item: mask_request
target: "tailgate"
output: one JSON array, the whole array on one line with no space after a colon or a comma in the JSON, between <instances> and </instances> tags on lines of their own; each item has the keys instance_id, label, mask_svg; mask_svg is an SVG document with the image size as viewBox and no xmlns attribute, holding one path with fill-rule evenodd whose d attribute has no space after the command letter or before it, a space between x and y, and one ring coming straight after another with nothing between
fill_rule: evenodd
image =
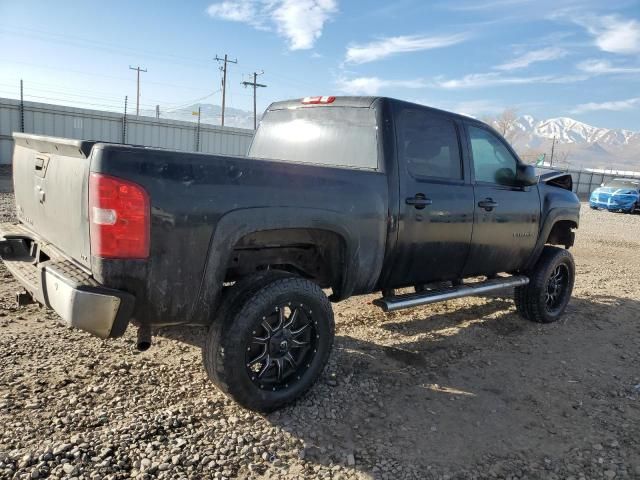
<instances>
[{"instance_id":1,"label":"tailgate","mask_svg":"<svg viewBox=\"0 0 640 480\"><path fill-rule=\"evenodd\" d=\"M18 219L28 228L37 233L39 237L52 244L67 255L85 266L90 267L90 247L88 213L88 178L90 165L89 156L95 142L14 133L13 176L17 213Z\"/></svg>"}]
</instances>

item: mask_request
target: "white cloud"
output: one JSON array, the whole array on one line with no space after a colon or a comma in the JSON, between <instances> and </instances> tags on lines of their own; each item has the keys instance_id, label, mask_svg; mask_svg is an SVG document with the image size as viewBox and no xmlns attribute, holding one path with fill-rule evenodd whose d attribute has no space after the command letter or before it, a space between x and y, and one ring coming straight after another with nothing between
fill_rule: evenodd
<instances>
[{"instance_id":1,"label":"white cloud","mask_svg":"<svg viewBox=\"0 0 640 480\"><path fill-rule=\"evenodd\" d=\"M538 83L570 83L585 80L589 77L585 75L563 75L559 76L553 75L531 76L506 76L497 72L492 72L488 73L481 73L469 74L457 79L446 79L440 78L436 79L435 86L442 88L449 89L477 88Z\"/></svg>"},{"instance_id":2,"label":"white cloud","mask_svg":"<svg viewBox=\"0 0 640 480\"><path fill-rule=\"evenodd\" d=\"M579 63L576 67L585 72L597 75L602 74L627 74L640 73L640 66L636 67L626 67L628 66L621 67L612 65L610 61L592 59Z\"/></svg>"},{"instance_id":3,"label":"white cloud","mask_svg":"<svg viewBox=\"0 0 640 480\"><path fill-rule=\"evenodd\" d=\"M416 89L423 88L427 86L424 81L420 79L406 80L387 80L376 77L359 77L351 79L339 78L336 83L339 89L346 94L355 95L377 95L382 89L397 88Z\"/></svg>"},{"instance_id":4,"label":"white cloud","mask_svg":"<svg viewBox=\"0 0 640 480\"><path fill-rule=\"evenodd\" d=\"M475 118L478 118L484 115L488 115L497 114L505 110L505 107L493 101L485 100L474 100L470 101L464 101L455 104L448 109L457 113Z\"/></svg>"},{"instance_id":5,"label":"white cloud","mask_svg":"<svg viewBox=\"0 0 640 480\"><path fill-rule=\"evenodd\" d=\"M606 52L621 54L636 54L640 53L640 22L634 19L624 19L617 15L609 15L605 16L588 16L573 18L574 22L584 27L594 38L594 42L599 49Z\"/></svg>"},{"instance_id":6,"label":"white cloud","mask_svg":"<svg viewBox=\"0 0 640 480\"><path fill-rule=\"evenodd\" d=\"M568 53L566 50L556 47L549 47L541 49L535 50L526 53L516 58L509 62L494 67L499 70L508 71L518 69L525 68L534 63L555 60L565 57Z\"/></svg>"},{"instance_id":7,"label":"white cloud","mask_svg":"<svg viewBox=\"0 0 640 480\"><path fill-rule=\"evenodd\" d=\"M273 12L273 18L275 22L279 33L289 40L289 46L291 50L310 49L321 35L325 22L330 19L331 14L337 12L337 4L335 0L281 0Z\"/></svg>"},{"instance_id":8,"label":"white cloud","mask_svg":"<svg viewBox=\"0 0 640 480\"><path fill-rule=\"evenodd\" d=\"M211 17L229 21L234 21L249 24L255 28L264 29L275 28L278 34L287 39L290 50L297 50L310 49L321 35L325 24L337 10L337 0L226 0L211 5L207 8L207 12Z\"/></svg>"},{"instance_id":9,"label":"white cloud","mask_svg":"<svg viewBox=\"0 0 640 480\"><path fill-rule=\"evenodd\" d=\"M345 62L349 63L362 64L382 59L395 54L435 49L441 48L457 44L462 42L468 38L469 34L452 34L454 35L438 36L410 35L406 36L387 37L366 44L349 46L347 49Z\"/></svg>"},{"instance_id":10,"label":"white cloud","mask_svg":"<svg viewBox=\"0 0 640 480\"><path fill-rule=\"evenodd\" d=\"M621 111L634 109L640 107L640 97L637 97L618 101L611 101L599 103L593 102L577 105L572 111L572 113L582 113L592 111L601 111L605 110L610 111Z\"/></svg>"},{"instance_id":11,"label":"white cloud","mask_svg":"<svg viewBox=\"0 0 640 480\"><path fill-rule=\"evenodd\" d=\"M530 0L496 0L494 1L472 2L468 3L454 2L447 2L446 6L449 10L456 11L474 11L487 10L499 8L502 9L506 7L519 6L533 2Z\"/></svg>"},{"instance_id":12,"label":"white cloud","mask_svg":"<svg viewBox=\"0 0 640 480\"><path fill-rule=\"evenodd\" d=\"M412 89L433 88L448 89L452 90L457 89L478 88L541 83L554 84L578 82L588 79L590 75L552 75L530 76L506 76L499 72L481 73L469 74L457 79L446 79L441 76L429 81L420 78L405 80L392 80L384 79L374 76L370 77L340 78L335 83L341 91L347 94L358 95L377 95L381 90L396 88ZM480 111L480 107L489 105L469 104L465 105L461 104L460 108L455 109L459 111L466 108L467 112Z\"/></svg>"},{"instance_id":13,"label":"white cloud","mask_svg":"<svg viewBox=\"0 0 640 480\"><path fill-rule=\"evenodd\" d=\"M252 24L255 23L259 23L258 6L254 0L233 0L229 1L225 1L211 5L207 8L207 12L211 17L223 19L223 20L240 22Z\"/></svg>"}]
</instances>

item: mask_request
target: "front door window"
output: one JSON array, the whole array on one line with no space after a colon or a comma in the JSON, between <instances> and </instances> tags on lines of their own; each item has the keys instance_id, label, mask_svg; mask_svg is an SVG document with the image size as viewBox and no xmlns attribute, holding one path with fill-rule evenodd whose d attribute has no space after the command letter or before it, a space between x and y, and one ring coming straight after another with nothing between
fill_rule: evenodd
<instances>
[{"instance_id":1,"label":"front door window","mask_svg":"<svg viewBox=\"0 0 640 480\"><path fill-rule=\"evenodd\" d=\"M514 185L516 177L517 160L499 138L487 130L473 126L468 127L473 159L475 182L481 182L492 183L502 185Z\"/></svg>"}]
</instances>

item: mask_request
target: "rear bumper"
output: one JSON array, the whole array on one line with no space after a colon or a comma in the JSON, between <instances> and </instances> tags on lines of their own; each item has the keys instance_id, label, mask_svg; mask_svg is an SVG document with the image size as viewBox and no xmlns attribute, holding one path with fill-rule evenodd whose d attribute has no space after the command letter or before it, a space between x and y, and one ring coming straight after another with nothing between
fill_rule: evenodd
<instances>
[{"instance_id":1,"label":"rear bumper","mask_svg":"<svg viewBox=\"0 0 640 480\"><path fill-rule=\"evenodd\" d=\"M101 338L109 338L121 336L125 331L133 312L135 299L131 294L101 286L88 272L61 254L51 245L44 242L23 226L4 223L0 225L0 257L9 271L36 301L55 311L67 325L83 330Z\"/></svg>"}]
</instances>

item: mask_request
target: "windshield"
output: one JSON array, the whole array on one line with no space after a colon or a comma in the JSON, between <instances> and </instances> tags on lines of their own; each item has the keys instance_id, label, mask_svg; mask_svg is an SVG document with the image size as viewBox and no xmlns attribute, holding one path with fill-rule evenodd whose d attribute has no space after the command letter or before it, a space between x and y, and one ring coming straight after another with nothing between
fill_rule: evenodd
<instances>
[{"instance_id":1,"label":"windshield","mask_svg":"<svg viewBox=\"0 0 640 480\"><path fill-rule=\"evenodd\" d=\"M347 107L309 107L268 111L261 122L249 151L249 157L290 161L298 163L306 163L357 168L376 169L378 165L377 128L375 109Z\"/></svg>"},{"instance_id":2,"label":"windshield","mask_svg":"<svg viewBox=\"0 0 640 480\"><path fill-rule=\"evenodd\" d=\"M628 180L614 179L604 185L604 188L627 189L634 190L640 190L640 180Z\"/></svg>"}]
</instances>

